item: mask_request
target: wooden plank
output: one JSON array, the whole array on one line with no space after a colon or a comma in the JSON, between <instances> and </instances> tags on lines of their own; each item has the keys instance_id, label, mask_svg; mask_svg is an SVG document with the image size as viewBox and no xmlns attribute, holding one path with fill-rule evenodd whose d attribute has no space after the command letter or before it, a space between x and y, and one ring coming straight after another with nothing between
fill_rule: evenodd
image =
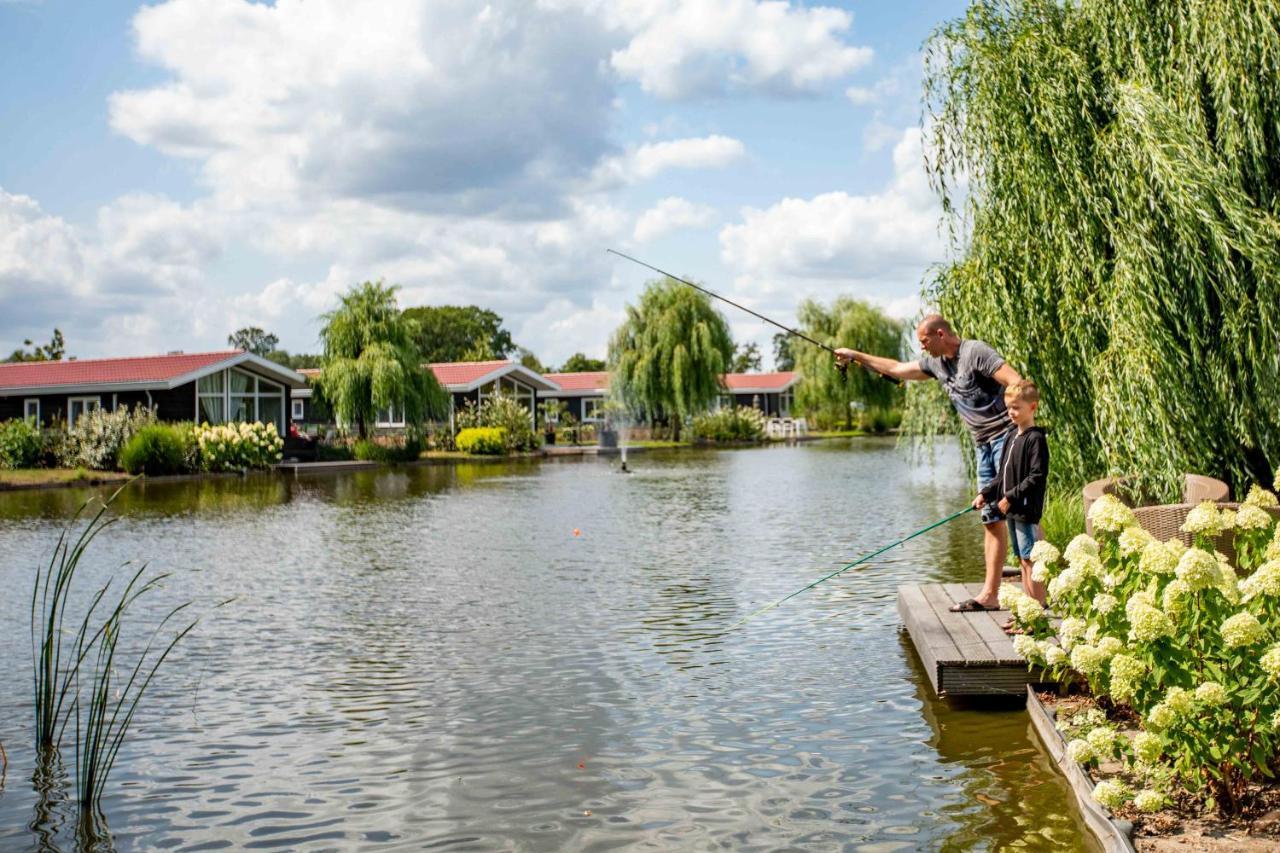
<instances>
[{"instance_id":1,"label":"wooden plank","mask_svg":"<svg viewBox=\"0 0 1280 853\"><path fill-rule=\"evenodd\" d=\"M1011 639L1000 626L1008 613L1001 611L988 611L983 613L970 614L969 623L988 646L994 658L999 661L1024 662L1014 650ZM953 599L963 600L977 594L970 590L969 586L961 584L943 584L944 591ZM975 585L978 593L981 589L981 585Z\"/></svg>"},{"instance_id":2,"label":"wooden plank","mask_svg":"<svg viewBox=\"0 0 1280 853\"><path fill-rule=\"evenodd\" d=\"M942 693L939 657L957 660L961 655L951 642L949 637L932 616L932 611L917 585L903 585L898 588L897 604L899 613L936 693Z\"/></svg>"},{"instance_id":3,"label":"wooden plank","mask_svg":"<svg viewBox=\"0 0 1280 853\"><path fill-rule=\"evenodd\" d=\"M964 655L963 661L976 663L995 662L997 657L972 626L968 624L969 618L972 614L950 612L949 607L956 602L936 583L921 586L921 592L931 606L936 617L951 638L954 645Z\"/></svg>"}]
</instances>

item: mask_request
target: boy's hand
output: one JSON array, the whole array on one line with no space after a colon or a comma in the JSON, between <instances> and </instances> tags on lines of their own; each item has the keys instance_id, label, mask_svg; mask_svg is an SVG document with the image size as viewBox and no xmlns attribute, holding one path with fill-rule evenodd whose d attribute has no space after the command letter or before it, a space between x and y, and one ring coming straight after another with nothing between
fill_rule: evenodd
<instances>
[{"instance_id":1,"label":"boy's hand","mask_svg":"<svg viewBox=\"0 0 1280 853\"><path fill-rule=\"evenodd\" d=\"M998 503L997 506L999 510L1002 514L1008 512L1010 507L1010 503L1007 497L1003 497Z\"/></svg>"},{"instance_id":2,"label":"boy's hand","mask_svg":"<svg viewBox=\"0 0 1280 853\"><path fill-rule=\"evenodd\" d=\"M986 504L985 498L981 493L975 497L972 504L975 509L982 509Z\"/></svg>"}]
</instances>

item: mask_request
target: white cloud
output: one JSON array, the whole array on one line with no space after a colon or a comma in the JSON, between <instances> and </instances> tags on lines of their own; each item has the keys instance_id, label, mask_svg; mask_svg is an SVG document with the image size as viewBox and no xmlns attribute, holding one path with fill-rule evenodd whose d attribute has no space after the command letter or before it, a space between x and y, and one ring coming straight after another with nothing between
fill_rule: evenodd
<instances>
[{"instance_id":1,"label":"white cloud","mask_svg":"<svg viewBox=\"0 0 1280 853\"><path fill-rule=\"evenodd\" d=\"M632 33L629 43L612 54L611 64L623 76L637 81L643 90L662 98L675 99L743 91L781 95L810 94L868 64L874 55L870 47L849 45L841 39L852 26L852 15L838 8L808 7L778 0L634 0L602 5L613 8L612 21Z\"/></svg>"},{"instance_id":2,"label":"white cloud","mask_svg":"<svg viewBox=\"0 0 1280 853\"><path fill-rule=\"evenodd\" d=\"M831 191L808 199L787 198L766 209L744 209L742 223L725 226L720 233L721 259L738 272L738 286L766 298L793 301L797 293L827 300L845 291L906 312L928 265L945 260L946 245L939 231L940 207L927 182L921 148L921 132L915 128L902 131L893 152L894 177L883 191L862 195Z\"/></svg>"},{"instance_id":3,"label":"white cloud","mask_svg":"<svg viewBox=\"0 0 1280 853\"><path fill-rule=\"evenodd\" d=\"M680 197L667 197L662 199L653 207L647 210L638 218L633 234L635 240L642 243L651 241L671 231L683 228L696 228L705 227L715 222L716 214L713 208L705 205L696 204Z\"/></svg>"},{"instance_id":4,"label":"white cloud","mask_svg":"<svg viewBox=\"0 0 1280 853\"><path fill-rule=\"evenodd\" d=\"M599 189L651 179L666 171L674 169L700 169L723 168L745 157L745 147L741 141L721 135L712 135L704 137L679 139L640 145L622 155L604 159L597 168L593 183Z\"/></svg>"}]
</instances>

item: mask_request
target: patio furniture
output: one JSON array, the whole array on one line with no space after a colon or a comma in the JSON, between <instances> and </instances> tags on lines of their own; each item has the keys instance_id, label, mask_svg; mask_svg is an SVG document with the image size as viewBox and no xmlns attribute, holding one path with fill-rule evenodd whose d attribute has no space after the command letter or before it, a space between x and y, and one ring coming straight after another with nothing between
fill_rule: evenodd
<instances>
[{"instance_id":1,"label":"patio furniture","mask_svg":"<svg viewBox=\"0 0 1280 853\"><path fill-rule=\"evenodd\" d=\"M1184 474L1183 502L1164 506L1194 506L1205 500L1221 503L1229 500L1230 494L1229 486L1225 482L1207 476L1195 474ZM1126 504L1132 503L1123 492L1124 478L1106 478L1093 481L1085 485L1082 491L1082 499L1086 522L1086 532L1093 536L1092 524L1088 520L1088 512L1093 503L1105 494L1113 494ZM1185 518L1184 512L1182 518L1177 521L1179 527ZM1162 540L1170 537L1165 535Z\"/></svg>"}]
</instances>

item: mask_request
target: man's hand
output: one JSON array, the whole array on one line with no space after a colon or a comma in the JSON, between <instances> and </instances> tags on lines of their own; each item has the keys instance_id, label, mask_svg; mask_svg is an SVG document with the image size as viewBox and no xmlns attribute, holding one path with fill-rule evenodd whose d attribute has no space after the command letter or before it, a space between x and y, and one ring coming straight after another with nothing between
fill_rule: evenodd
<instances>
[{"instance_id":1,"label":"man's hand","mask_svg":"<svg viewBox=\"0 0 1280 853\"><path fill-rule=\"evenodd\" d=\"M998 502L997 507L1002 514L1007 513L1010 508L1010 503L1007 497L1004 497Z\"/></svg>"},{"instance_id":2,"label":"man's hand","mask_svg":"<svg viewBox=\"0 0 1280 853\"><path fill-rule=\"evenodd\" d=\"M982 494L978 494L973 501L972 505L974 509L981 509L986 506L986 502L985 498Z\"/></svg>"},{"instance_id":3,"label":"man's hand","mask_svg":"<svg viewBox=\"0 0 1280 853\"><path fill-rule=\"evenodd\" d=\"M849 348L836 348L835 353L837 362L842 365L846 365L851 362L860 363L858 357L862 354L857 351Z\"/></svg>"}]
</instances>

